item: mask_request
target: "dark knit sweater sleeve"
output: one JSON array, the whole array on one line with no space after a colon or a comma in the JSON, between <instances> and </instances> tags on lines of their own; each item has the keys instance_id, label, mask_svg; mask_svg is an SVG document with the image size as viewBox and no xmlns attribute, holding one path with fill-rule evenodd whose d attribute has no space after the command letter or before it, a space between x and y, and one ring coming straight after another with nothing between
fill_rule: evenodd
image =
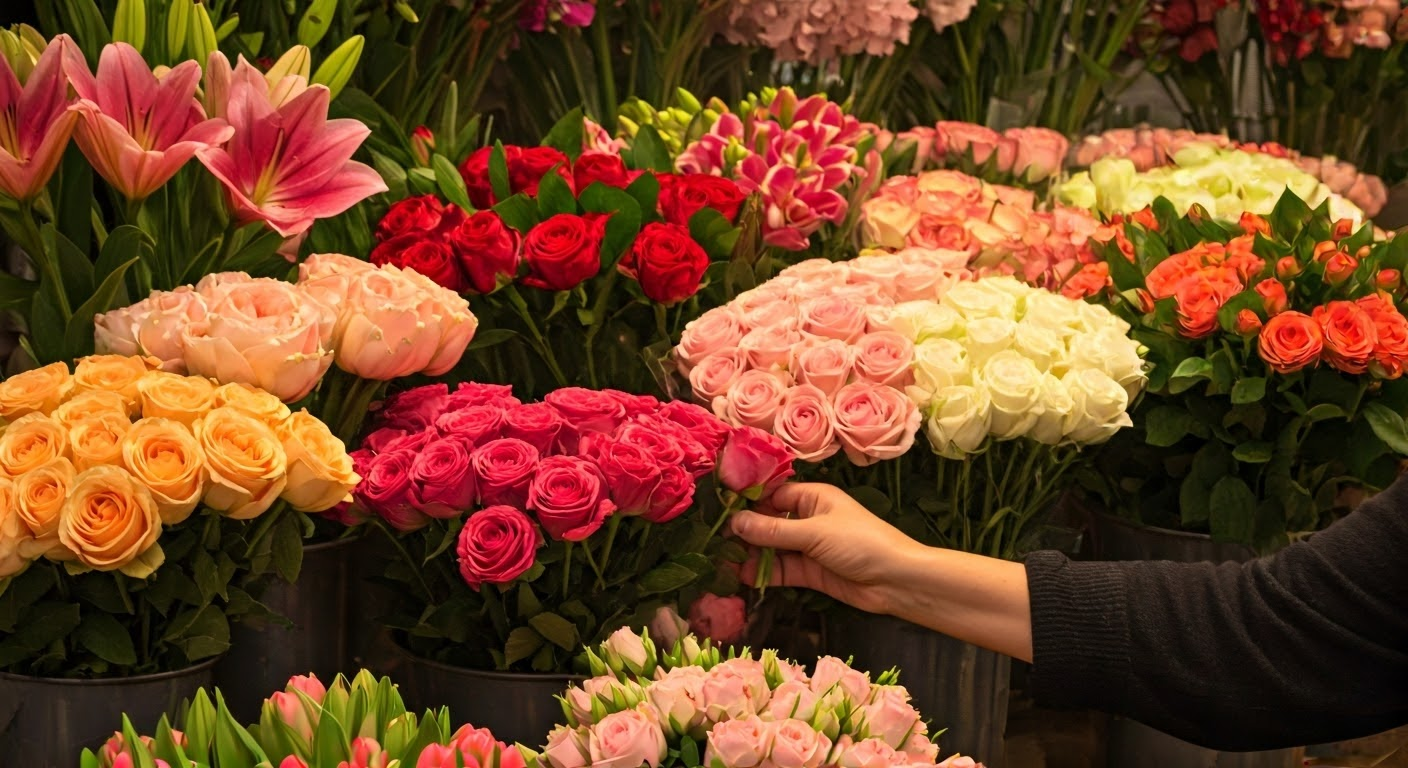
<instances>
[{"instance_id":1,"label":"dark knit sweater sleeve","mask_svg":"<svg viewBox=\"0 0 1408 768\"><path fill-rule=\"evenodd\" d=\"M1056 553L1039 553L1027 558L1034 650L1032 688L1037 700L1050 706L1093 708L1133 718L1183 739L1218 750L1255 750L1329 742L1377 733L1408 723L1408 479L1399 481L1330 528L1267 559L1245 564L1105 563L1073 562Z\"/></svg>"}]
</instances>

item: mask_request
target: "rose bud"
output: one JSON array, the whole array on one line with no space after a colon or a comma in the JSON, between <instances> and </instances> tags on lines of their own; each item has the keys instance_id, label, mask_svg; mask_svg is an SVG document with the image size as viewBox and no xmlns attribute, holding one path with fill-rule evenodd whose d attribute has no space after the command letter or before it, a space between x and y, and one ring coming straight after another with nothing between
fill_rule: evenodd
<instances>
[{"instance_id":1,"label":"rose bud","mask_svg":"<svg viewBox=\"0 0 1408 768\"><path fill-rule=\"evenodd\" d=\"M1287 256L1278 260L1276 267L1276 273L1278 278L1285 280L1293 278L1297 276L1304 270L1296 256Z\"/></svg>"},{"instance_id":2,"label":"rose bud","mask_svg":"<svg viewBox=\"0 0 1408 768\"><path fill-rule=\"evenodd\" d=\"M1338 247L1335 242L1327 241L1323 241L1315 245L1313 252L1313 260L1319 263L1325 263L1334 253L1338 251Z\"/></svg>"},{"instance_id":3,"label":"rose bud","mask_svg":"<svg viewBox=\"0 0 1408 768\"><path fill-rule=\"evenodd\" d=\"M1155 302L1152 295L1146 289L1136 289L1136 296L1141 314L1147 314L1152 313L1155 309Z\"/></svg>"},{"instance_id":4,"label":"rose bud","mask_svg":"<svg viewBox=\"0 0 1408 768\"><path fill-rule=\"evenodd\" d=\"M1376 278L1376 284L1379 289L1391 292L1396 290L1400 285L1402 281L1402 275L1400 271L1396 269L1383 269L1378 274Z\"/></svg>"},{"instance_id":5,"label":"rose bud","mask_svg":"<svg viewBox=\"0 0 1408 768\"><path fill-rule=\"evenodd\" d=\"M1262 327L1262 322L1259 316L1251 309L1241 309L1237 315L1235 325L1236 333L1246 336L1256 335Z\"/></svg>"},{"instance_id":6,"label":"rose bud","mask_svg":"<svg viewBox=\"0 0 1408 768\"><path fill-rule=\"evenodd\" d=\"M1264 308L1268 316L1274 316L1288 309L1289 301L1285 287L1282 283L1275 279L1267 278L1256 285L1255 290L1262 299Z\"/></svg>"},{"instance_id":7,"label":"rose bud","mask_svg":"<svg viewBox=\"0 0 1408 768\"><path fill-rule=\"evenodd\" d=\"M1333 239L1338 241L1350 236L1354 232L1355 224L1352 219L1344 218L1336 221L1332 234Z\"/></svg>"},{"instance_id":8,"label":"rose bud","mask_svg":"<svg viewBox=\"0 0 1408 768\"><path fill-rule=\"evenodd\" d=\"M1264 218L1250 211L1245 211L1240 218L1239 225L1245 234L1261 233L1269 238L1271 234L1270 225Z\"/></svg>"},{"instance_id":9,"label":"rose bud","mask_svg":"<svg viewBox=\"0 0 1408 768\"><path fill-rule=\"evenodd\" d=\"M1359 265L1359 261L1355 257L1343 252L1337 252L1325 263L1325 278L1332 285L1338 285L1342 284L1351 278Z\"/></svg>"}]
</instances>

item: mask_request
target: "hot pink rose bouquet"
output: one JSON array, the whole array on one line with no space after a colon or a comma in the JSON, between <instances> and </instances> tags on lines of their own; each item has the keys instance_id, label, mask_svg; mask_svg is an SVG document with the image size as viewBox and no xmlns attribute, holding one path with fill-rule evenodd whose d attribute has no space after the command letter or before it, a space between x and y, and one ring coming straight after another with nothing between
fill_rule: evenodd
<instances>
[{"instance_id":1,"label":"hot pink rose bouquet","mask_svg":"<svg viewBox=\"0 0 1408 768\"><path fill-rule=\"evenodd\" d=\"M528 761L536 768L575 768L588 765L626 765L656 768L698 768L702 766L790 766L794 768L822 768L898 766L981 767L958 755L939 762L940 748L893 670L872 681L869 675L833 657L819 658L810 676L802 666L780 658L775 651L724 657L717 648L686 635L661 654L652 639L622 628L587 655L593 677L566 692L562 705L568 721L548 735L545 747Z\"/></svg>"},{"instance_id":2,"label":"hot pink rose bouquet","mask_svg":"<svg viewBox=\"0 0 1408 768\"><path fill-rule=\"evenodd\" d=\"M732 575L715 571L716 534L743 501L764 498L792 474L792 455L775 436L744 426L732 427L699 406L608 390L559 389L538 403L521 403L507 386L467 383L452 391L444 383L405 391L388 400L354 458L364 478L350 514L374 517L410 559L392 566L390 576L406 585L402 614L391 625L407 631L403 641L416 653L469 667L508 670L565 671L581 640L595 641L623 625L645 625L659 604L701 585L727 591Z\"/></svg>"}]
</instances>

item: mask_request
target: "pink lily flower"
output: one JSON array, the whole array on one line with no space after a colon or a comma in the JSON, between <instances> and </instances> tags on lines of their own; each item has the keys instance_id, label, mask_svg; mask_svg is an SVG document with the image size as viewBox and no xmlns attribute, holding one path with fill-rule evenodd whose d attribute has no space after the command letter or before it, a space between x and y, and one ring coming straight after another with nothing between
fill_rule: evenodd
<instances>
[{"instance_id":1,"label":"pink lily flower","mask_svg":"<svg viewBox=\"0 0 1408 768\"><path fill-rule=\"evenodd\" d=\"M65 70L80 99L71 108L81 116L76 136L79 146L97 173L130 200L143 200L161 187L200 150L225 143L234 132L222 118L208 118L194 95L201 76L200 65L191 60L159 75L151 70L136 49L124 42L107 45L101 55L96 77L92 74L75 46L65 50Z\"/></svg>"},{"instance_id":2,"label":"pink lily flower","mask_svg":"<svg viewBox=\"0 0 1408 768\"><path fill-rule=\"evenodd\" d=\"M41 192L54 172L74 129L77 115L68 111L67 81L63 72L63 59L66 50L76 50L76 46L68 35L58 35L43 51L23 86L5 58L0 55L0 193L17 200L30 200Z\"/></svg>"},{"instance_id":3,"label":"pink lily flower","mask_svg":"<svg viewBox=\"0 0 1408 768\"><path fill-rule=\"evenodd\" d=\"M236 217L243 222L261 221L286 238L306 232L316 220L340 214L367 197L388 190L377 171L350 158L371 131L355 119L327 120L330 93L325 86L312 86L279 105L264 75L243 59L233 72L225 114L234 129L234 137L226 147L207 147L196 153L200 161L223 183Z\"/></svg>"}]
</instances>

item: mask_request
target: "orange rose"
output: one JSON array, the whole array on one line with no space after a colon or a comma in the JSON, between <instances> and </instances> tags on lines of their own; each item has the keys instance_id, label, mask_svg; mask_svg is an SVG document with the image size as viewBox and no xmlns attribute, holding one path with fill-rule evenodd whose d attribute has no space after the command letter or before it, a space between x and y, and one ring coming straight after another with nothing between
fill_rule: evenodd
<instances>
[{"instance_id":1,"label":"orange rose","mask_svg":"<svg viewBox=\"0 0 1408 768\"><path fill-rule=\"evenodd\" d=\"M294 414L276 430L288 457L288 485L281 496L296 510L304 512L321 512L332 508L347 497L360 480L341 440L337 439L325 424L304 410Z\"/></svg>"},{"instance_id":2,"label":"orange rose","mask_svg":"<svg viewBox=\"0 0 1408 768\"><path fill-rule=\"evenodd\" d=\"M1340 251L1334 253L1325 264L1325 273L1326 281L1332 285L1341 285L1353 276L1359 265L1358 259L1346 253Z\"/></svg>"},{"instance_id":3,"label":"orange rose","mask_svg":"<svg viewBox=\"0 0 1408 768\"><path fill-rule=\"evenodd\" d=\"M1271 237L1271 231L1269 223L1262 217L1249 211L1245 211L1242 215L1239 221L1239 225L1244 233L1248 235L1253 235L1259 233L1267 237Z\"/></svg>"},{"instance_id":4,"label":"orange rose","mask_svg":"<svg viewBox=\"0 0 1408 768\"><path fill-rule=\"evenodd\" d=\"M1160 228L1158 220L1153 212L1151 207L1146 207L1130 215L1129 220L1133 221L1148 230L1157 232Z\"/></svg>"},{"instance_id":5,"label":"orange rose","mask_svg":"<svg viewBox=\"0 0 1408 768\"><path fill-rule=\"evenodd\" d=\"M1172 255L1156 265L1146 277L1146 284L1151 295L1156 299L1163 299L1174 295L1180 283L1186 278L1196 273L1202 265L1196 256L1189 252Z\"/></svg>"},{"instance_id":6,"label":"orange rose","mask_svg":"<svg viewBox=\"0 0 1408 768\"><path fill-rule=\"evenodd\" d=\"M1323 348L1323 332L1320 325L1312 317L1296 311L1286 311L1272 318L1264 325L1258 337L1258 351L1263 360L1274 370L1283 374L1293 373L1318 362Z\"/></svg>"},{"instance_id":7,"label":"orange rose","mask_svg":"<svg viewBox=\"0 0 1408 768\"><path fill-rule=\"evenodd\" d=\"M80 472L97 465L116 465L121 463L121 442L131 427L131 422L126 416L119 414L104 414L83 420L71 426L69 431L70 449L76 469Z\"/></svg>"},{"instance_id":8,"label":"orange rose","mask_svg":"<svg viewBox=\"0 0 1408 768\"><path fill-rule=\"evenodd\" d=\"M1263 325L1260 317L1252 309L1243 309L1238 312L1236 319L1235 327L1236 333L1246 336L1251 336L1257 334Z\"/></svg>"},{"instance_id":9,"label":"orange rose","mask_svg":"<svg viewBox=\"0 0 1408 768\"><path fill-rule=\"evenodd\" d=\"M49 417L36 412L22 417L8 426L0 437L0 474L6 474L11 477L18 477L43 465L54 459L70 456L68 433L64 427Z\"/></svg>"},{"instance_id":10,"label":"orange rose","mask_svg":"<svg viewBox=\"0 0 1408 768\"><path fill-rule=\"evenodd\" d=\"M1244 286L1237 278L1234 270L1228 267L1213 267L1203 269L1183 280L1177 288L1175 295L1178 324L1183 335L1189 338L1201 338L1211 334L1218 328L1218 313L1224 304L1243 290Z\"/></svg>"},{"instance_id":11,"label":"orange rose","mask_svg":"<svg viewBox=\"0 0 1408 768\"><path fill-rule=\"evenodd\" d=\"M83 566L101 571L120 571L134 578L146 579L165 559L157 542L161 532L161 524L156 505L146 487L121 468L114 466L96 466L77 475L62 511L58 534L61 542Z\"/></svg>"},{"instance_id":12,"label":"orange rose","mask_svg":"<svg viewBox=\"0 0 1408 768\"><path fill-rule=\"evenodd\" d=\"M1333 301L1326 305L1314 308L1313 317L1321 326L1324 339L1324 357L1332 366L1346 373L1359 374L1366 371L1377 344L1377 337L1373 318L1357 303L1346 301Z\"/></svg>"},{"instance_id":13,"label":"orange rose","mask_svg":"<svg viewBox=\"0 0 1408 768\"><path fill-rule=\"evenodd\" d=\"M109 414L129 417L129 406L118 393L101 390L91 390L77 394L54 410L50 417L67 428L87 419Z\"/></svg>"},{"instance_id":14,"label":"orange rose","mask_svg":"<svg viewBox=\"0 0 1408 768\"><path fill-rule=\"evenodd\" d=\"M197 441L188 427L174 420L159 418L148 418L135 423L122 443L122 465L150 490L164 525L175 525L187 519L198 505L204 493L206 481L204 456Z\"/></svg>"},{"instance_id":15,"label":"orange rose","mask_svg":"<svg viewBox=\"0 0 1408 768\"><path fill-rule=\"evenodd\" d=\"M0 580L19 574L27 568L30 559L22 555L20 550L23 543L30 540L29 532L18 514L17 506L14 502L14 490L12 481L0 476Z\"/></svg>"},{"instance_id":16,"label":"orange rose","mask_svg":"<svg viewBox=\"0 0 1408 768\"><path fill-rule=\"evenodd\" d=\"M1255 290L1262 299L1264 308L1268 316L1274 316L1288 310L1289 300L1285 286L1279 280L1268 278L1256 284Z\"/></svg>"},{"instance_id":17,"label":"orange rose","mask_svg":"<svg viewBox=\"0 0 1408 768\"><path fill-rule=\"evenodd\" d=\"M1253 253L1254 236L1244 235L1232 239L1226 246L1225 256L1223 263L1227 266L1235 269L1243 281L1249 281L1260 274L1265 267L1265 260Z\"/></svg>"},{"instance_id":18,"label":"orange rose","mask_svg":"<svg viewBox=\"0 0 1408 768\"><path fill-rule=\"evenodd\" d=\"M142 417L172 419L188 426L213 407L216 388L212 381L203 377L182 375L161 371L152 371L145 376L137 383L140 409Z\"/></svg>"},{"instance_id":19,"label":"orange rose","mask_svg":"<svg viewBox=\"0 0 1408 768\"><path fill-rule=\"evenodd\" d=\"M74 382L78 392L94 390L110 391L119 394L130 407L135 409L138 397L137 384L149 371L159 369L162 362L153 358L133 357L114 355L95 355L79 360L74 371Z\"/></svg>"},{"instance_id":20,"label":"orange rose","mask_svg":"<svg viewBox=\"0 0 1408 768\"><path fill-rule=\"evenodd\" d=\"M246 384L232 383L215 388L212 403L212 408L231 407L257 418L272 428L286 420L290 415L290 409L274 395Z\"/></svg>"},{"instance_id":21,"label":"orange rose","mask_svg":"<svg viewBox=\"0 0 1408 768\"><path fill-rule=\"evenodd\" d=\"M58 458L16 479L14 486L15 504L19 518L23 521L31 538L28 544L28 556L34 558L65 550L57 537L62 510L77 473L73 464L66 458Z\"/></svg>"},{"instance_id":22,"label":"orange rose","mask_svg":"<svg viewBox=\"0 0 1408 768\"><path fill-rule=\"evenodd\" d=\"M205 457L209 482L204 501L206 505L238 520L251 519L263 514L285 489L287 482L287 456L280 441L266 423L233 407L224 407L213 410L195 424L194 433Z\"/></svg>"},{"instance_id":23,"label":"orange rose","mask_svg":"<svg viewBox=\"0 0 1408 768\"><path fill-rule=\"evenodd\" d=\"M1276 273L1277 277L1283 280L1288 280L1297 276L1303 271L1303 267L1297 257L1293 256L1285 256L1278 260L1276 267Z\"/></svg>"},{"instance_id":24,"label":"orange rose","mask_svg":"<svg viewBox=\"0 0 1408 768\"><path fill-rule=\"evenodd\" d=\"M1376 342L1371 369L1375 375L1387 379L1395 379L1401 376L1408 363L1408 321L1393 304L1379 295L1371 295L1358 300L1357 304L1367 312L1374 322Z\"/></svg>"},{"instance_id":25,"label":"orange rose","mask_svg":"<svg viewBox=\"0 0 1408 768\"><path fill-rule=\"evenodd\" d=\"M66 363L55 363L50 365L24 372L0 381L0 420L13 421L30 413L50 413L61 404L73 388L73 382Z\"/></svg>"}]
</instances>

